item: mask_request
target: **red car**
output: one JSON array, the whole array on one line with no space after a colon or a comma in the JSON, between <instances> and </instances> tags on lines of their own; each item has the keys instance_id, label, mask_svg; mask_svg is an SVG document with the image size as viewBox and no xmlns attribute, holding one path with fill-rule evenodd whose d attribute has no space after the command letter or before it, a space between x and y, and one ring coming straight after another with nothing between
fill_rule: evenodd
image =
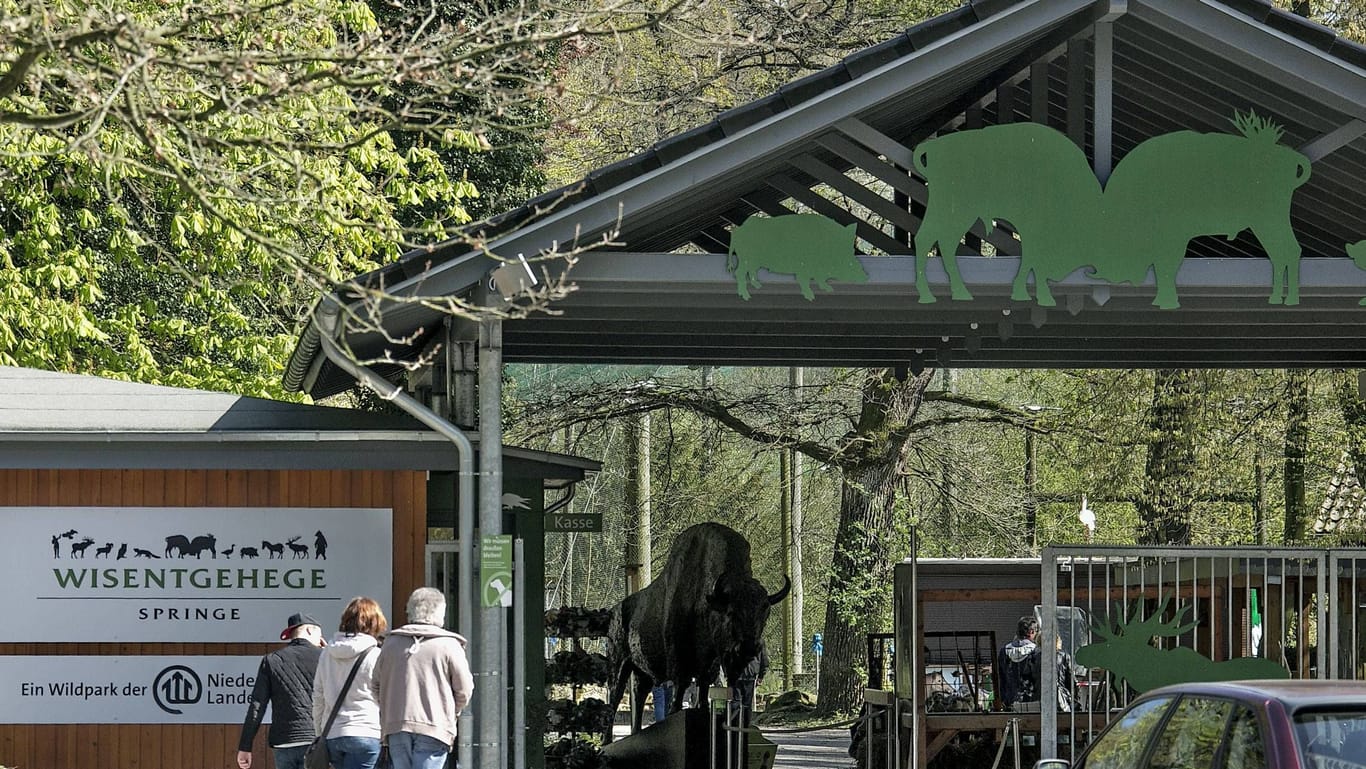
<instances>
[{"instance_id":1,"label":"red car","mask_svg":"<svg viewBox=\"0 0 1366 769\"><path fill-rule=\"evenodd\" d=\"M1177 685L1154 690L1137 699L1072 763L1064 759L1044 759L1035 769L1061 769L1071 766L1081 769L1366 769L1366 682L1297 680L1293 681L1258 681Z\"/></svg>"}]
</instances>

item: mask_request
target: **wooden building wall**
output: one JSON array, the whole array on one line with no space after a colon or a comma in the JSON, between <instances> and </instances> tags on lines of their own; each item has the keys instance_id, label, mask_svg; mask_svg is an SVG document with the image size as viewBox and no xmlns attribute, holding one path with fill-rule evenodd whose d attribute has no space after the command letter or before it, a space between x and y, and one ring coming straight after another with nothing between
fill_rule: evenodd
<instances>
[{"instance_id":1,"label":"wooden building wall","mask_svg":"<svg viewBox=\"0 0 1366 769\"><path fill-rule=\"evenodd\" d=\"M426 475L418 471L51 470L0 470L0 506L304 507L364 507L393 509L393 611L401 612L409 593L423 583L426 533ZM241 722L220 725L102 724L62 725L0 725L0 765L25 769L189 769L234 766ZM262 655L280 645L206 642L200 643L0 643L0 655ZM263 726L256 738L253 769L274 769ZM329 637L337 618L318 617ZM391 624L402 624L402 616L390 618Z\"/></svg>"}]
</instances>

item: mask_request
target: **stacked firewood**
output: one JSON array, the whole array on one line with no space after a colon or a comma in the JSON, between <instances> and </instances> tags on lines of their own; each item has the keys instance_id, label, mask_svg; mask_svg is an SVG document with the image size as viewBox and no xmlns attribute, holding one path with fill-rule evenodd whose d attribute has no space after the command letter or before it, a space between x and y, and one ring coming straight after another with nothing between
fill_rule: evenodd
<instances>
[{"instance_id":1,"label":"stacked firewood","mask_svg":"<svg viewBox=\"0 0 1366 769\"><path fill-rule=\"evenodd\" d=\"M586 651L581 649L572 649L557 652L546 665L546 680L551 682L577 685L600 684L610 679L609 663L605 655Z\"/></svg>"},{"instance_id":2,"label":"stacked firewood","mask_svg":"<svg viewBox=\"0 0 1366 769\"><path fill-rule=\"evenodd\" d=\"M590 609L579 607L560 607L546 611L545 620L547 636L559 638L582 638L606 636L609 629L611 609Z\"/></svg>"}]
</instances>

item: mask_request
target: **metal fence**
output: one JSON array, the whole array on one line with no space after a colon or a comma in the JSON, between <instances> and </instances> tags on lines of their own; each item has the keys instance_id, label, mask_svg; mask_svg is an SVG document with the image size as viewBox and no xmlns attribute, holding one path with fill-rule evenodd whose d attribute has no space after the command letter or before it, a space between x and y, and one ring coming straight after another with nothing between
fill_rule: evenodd
<instances>
[{"instance_id":1,"label":"metal fence","mask_svg":"<svg viewBox=\"0 0 1366 769\"><path fill-rule=\"evenodd\" d=\"M1329 635L1332 645L1329 659L1330 677L1353 680L1366 680L1366 610L1366 551L1358 550L1329 550Z\"/></svg>"},{"instance_id":2,"label":"metal fence","mask_svg":"<svg viewBox=\"0 0 1366 769\"><path fill-rule=\"evenodd\" d=\"M1045 548L1042 558L1041 640L1059 646L1061 654L1043 654L1041 675L1041 756L1074 756L1135 696L1156 686L1182 679L1257 678L1276 671L1247 657L1272 662L1296 678L1363 678L1362 604L1366 602L1366 551L1287 548L1183 548L1067 546Z\"/></svg>"}]
</instances>

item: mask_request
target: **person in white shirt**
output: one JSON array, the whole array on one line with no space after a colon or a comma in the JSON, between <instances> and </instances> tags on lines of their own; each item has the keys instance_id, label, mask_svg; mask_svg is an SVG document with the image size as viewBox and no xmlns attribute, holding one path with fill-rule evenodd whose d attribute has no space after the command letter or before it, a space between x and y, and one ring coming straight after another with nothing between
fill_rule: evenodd
<instances>
[{"instance_id":1,"label":"person in white shirt","mask_svg":"<svg viewBox=\"0 0 1366 769\"><path fill-rule=\"evenodd\" d=\"M334 769L374 769L381 751L379 706L371 683L380 639L387 630L387 621L379 605L371 598L357 597L348 604L342 615L338 631L321 656L313 682L312 718L317 731L320 735L334 706L341 698L341 705L331 726L325 735L329 758ZM359 667L348 688L342 689L358 659Z\"/></svg>"}]
</instances>

